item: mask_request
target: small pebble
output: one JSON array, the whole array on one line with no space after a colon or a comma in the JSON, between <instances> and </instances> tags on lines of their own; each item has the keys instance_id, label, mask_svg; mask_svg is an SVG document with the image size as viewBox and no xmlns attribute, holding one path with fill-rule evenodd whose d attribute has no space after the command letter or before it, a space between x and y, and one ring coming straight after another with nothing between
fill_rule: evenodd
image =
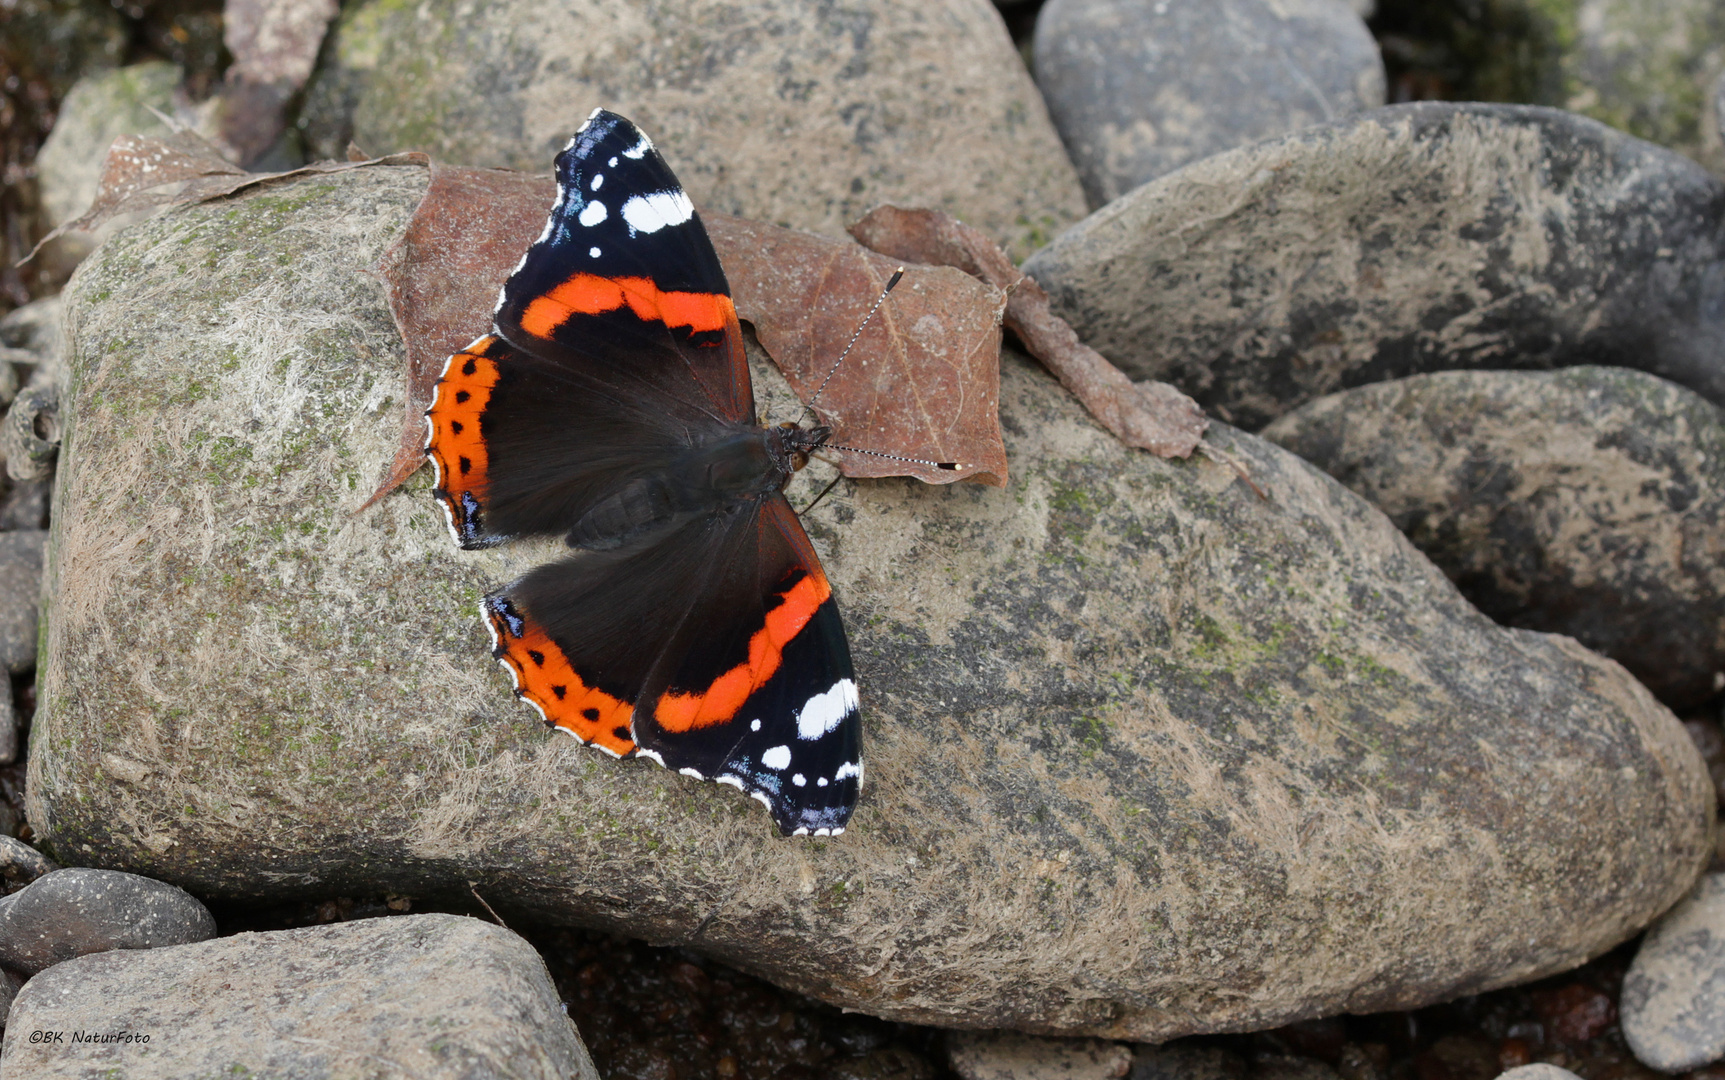
<instances>
[{"instance_id":1,"label":"small pebble","mask_svg":"<svg viewBox=\"0 0 1725 1080\"><path fill-rule=\"evenodd\" d=\"M59 443L58 426L58 394L53 386L29 386L15 398L0 428L0 450L3 454L8 474L12 479L22 481L39 481L47 479L52 473Z\"/></svg>"},{"instance_id":2,"label":"small pebble","mask_svg":"<svg viewBox=\"0 0 1725 1080\"><path fill-rule=\"evenodd\" d=\"M27 885L61 867L34 848L10 835L0 835L0 877L9 883Z\"/></svg>"},{"instance_id":3,"label":"small pebble","mask_svg":"<svg viewBox=\"0 0 1725 1080\"><path fill-rule=\"evenodd\" d=\"M129 873L73 867L48 873L12 897L0 913L0 964L31 976L57 963L79 956L115 949L146 949L208 940L217 934L214 919L200 901L175 886Z\"/></svg>"},{"instance_id":4,"label":"small pebble","mask_svg":"<svg viewBox=\"0 0 1725 1080\"><path fill-rule=\"evenodd\" d=\"M966 1080L1114 1080L1127 1076L1132 1064L1132 1052L1126 1045L1099 1039L1046 1038L1007 1031L950 1032L947 1037L947 1051L951 1069Z\"/></svg>"},{"instance_id":5,"label":"small pebble","mask_svg":"<svg viewBox=\"0 0 1725 1080\"><path fill-rule=\"evenodd\" d=\"M17 675L35 666L37 647L37 613L40 600L46 530L0 532L0 668Z\"/></svg>"},{"instance_id":6,"label":"small pebble","mask_svg":"<svg viewBox=\"0 0 1725 1080\"><path fill-rule=\"evenodd\" d=\"M1635 1057L1648 1067L1665 1072L1683 1072L1725 1057L1725 874L1713 874L1703 878L1692 893L1657 922L1647 934L1625 978L1620 1004L1623 1035Z\"/></svg>"},{"instance_id":7,"label":"small pebble","mask_svg":"<svg viewBox=\"0 0 1725 1080\"><path fill-rule=\"evenodd\" d=\"M1498 1076L1497 1080L1581 1080L1576 1074L1566 1069L1546 1063L1536 1063L1517 1067L1503 1072Z\"/></svg>"}]
</instances>

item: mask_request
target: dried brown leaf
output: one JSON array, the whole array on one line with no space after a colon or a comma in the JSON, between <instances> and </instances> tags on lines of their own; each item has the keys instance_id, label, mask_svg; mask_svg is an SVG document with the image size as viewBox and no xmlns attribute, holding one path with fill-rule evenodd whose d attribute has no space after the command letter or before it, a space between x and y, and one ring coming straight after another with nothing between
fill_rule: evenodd
<instances>
[{"instance_id":1,"label":"dried brown leaf","mask_svg":"<svg viewBox=\"0 0 1725 1080\"><path fill-rule=\"evenodd\" d=\"M997 417L999 318L1005 297L962 275L927 270L897 288L820 400L819 416L835 426L835 441L899 456L971 463L972 469L953 472L845 453L840 466L851 476L916 475L939 483L974 477L985 482L1004 482L1005 464ZM391 310L406 345L409 369L402 437L395 460L366 507L398 487L423 461L424 410L448 356L488 329L499 289L542 227L557 190L551 178L517 173L433 165L431 184L398 243L378 267L388 287ZM895 264L854 244L719 215L702 215L729 277L740 316L754 325L763 345L800 393L809 397L869 308Z\"/></svg>"},{"instance_id":2,"label":"dried brown leaf","mask_svg":"<svg viewBox=\"0 0 1725 1080\"><path fill-rule=\"evenodd\" d=\"M1007 466L998 420L1000 321L1006 298L1002 292L963 273L940 267L914 267L864 326L863 322L898 263L844 240L716 214L705 219L728 276L740 317L754 325L759 340L802 399L810 401L832 373L814 408L821 421L834 427L833 443L876 452L870 455L837 450L842 471L852 477L913 476L934 484L971 478L997 487L1005 485ZM833 366L860 325L863 329L847 359L834 373ZM931 462L960 462L966 467L956 472L937 468Z\"/></svg>"},{"instance_id":3,"label":"dried brown leaf","mask_svg":"<svg viewBox=\"0 0 1725 1080\"><path fill-rule=\"evenodd\" d=\"M108 150L97 195L87 213L52 230L21 263L26 261L50 241L69 231L93 231L115 217L170 206L179 206L227 196L245 188L300 176L374 166L429 165L429 159L422 153L403 153L361 161L316 163L288 171L272 173L251 173L225 160L216 148L191 131L181 131L163 138L130 135L117 138Z\"/></svg>"},{"instance_id":4,"label":"dried brown leaf","mask_svg":"<svg viewBox=\"0 0 1725 1080\"><path fill-rule=\"evenodd\" d=\"M1004 322L1034 355L1085 405L1095 418L1128 445L1139 447L1163 457L1188 457L1198 445L1209 422L1195 402L1167 383L1135 383L1104 357L1080 341L1069 325L1052 311L1047 293L1033 280L1020 273L1003 251L981 232L940 211L881 206L849 229L863 245L896 258L956 267L1009 293Z\"/></svg>"}]
</instances>

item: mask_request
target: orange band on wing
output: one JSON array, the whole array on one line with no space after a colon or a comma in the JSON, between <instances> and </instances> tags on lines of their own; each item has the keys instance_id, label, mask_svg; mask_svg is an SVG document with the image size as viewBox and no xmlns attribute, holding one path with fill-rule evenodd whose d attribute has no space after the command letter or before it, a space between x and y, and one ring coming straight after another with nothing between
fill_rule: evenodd
<instances>
[{"instance_id":1,"label":"orange band on wing","mask_svg":"<svg viewBox=\"0 0 1725 1080\"><path fill-rule=\"evenodd\" d=\"M818 573L806 575L781 596L782 602L767 613L765 626L750 637L747 661L724 673L702 693L666 692L657 702L654 715L657 725L669 732L682 732L732 720L751 694L767 682L780 667L784 647L801 631L830 596L830 587Z\"/></svg>"},{"instance_id":2,"label":"orange band on wing","mask_svg":"<svg viewBox=\"0 0 1725 1080\"><path fill-rule=\"evenodd\" d=\"M431 424L427 452L439 469L441 499L458 504L460 492L482 490L487 479L488 457L479 422L500 375L496 362L485 354L498 339L487 334L462 351L452 355L435 389L432 405L426 413ZM453 505L452 510L459 515L460 505Z\"/></svg>"},{"instance_id":3,"label":"orange band on wing","mask_svg":"<svg viewBox=\"0 0 1725 1080\"><path fill-rule=\"evenodd\" d=\"M534 298L523 311L519 323L527 333L545 339L551 338L559 326L576 314L599 315L627 307L643 321L660 321L671 327L690 327L694 331L724 331L735 316L731 298L719 293L661 291L650 277L611 278L578 272L546 294Z\"/></svg>"},{"instance_id":4,"label":"orange band on wing","mask_svg":"<svg viewBox=\"0 0 1725 1080\"><path fill-rule=\"evenodd\" d=\"M630 725L633 705L586 684L553 640L530 619L521 620L522 634L515 637L501 613L487 611L498 646L495 656L514 673L518 695L536 704L548 722L570 732L586 744L595 745L623 757L635 751Z\"/></svg>"}]
</instances>

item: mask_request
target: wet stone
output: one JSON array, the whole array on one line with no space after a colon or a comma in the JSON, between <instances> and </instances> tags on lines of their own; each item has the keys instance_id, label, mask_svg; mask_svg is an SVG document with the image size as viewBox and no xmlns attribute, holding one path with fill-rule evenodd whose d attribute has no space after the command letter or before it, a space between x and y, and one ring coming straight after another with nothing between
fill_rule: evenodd
<instances>
[{"instance_id":1,"label":"wet stone","mask_svg":"<svg viewBox=\"0 0 1725 1080\"><path fill-rule=\"evenodd\" d=\"M327 926L235 936L138 952L108 952L67 961L31 979L15 1001L0 1061L0 1071L37 1080L69 1080L121 1070L129 1080L177 1080L193 1076L365 1077L376 1080L599 1080L535 950L517 935L488 923L448 914L369 919ZM45 1046L28 1041L33 1029L148 1035L149 1043L101 1041Z\"/></svg>"},{"instance_id":2,"label":"wet stone","mask_svg":"<svg viewBox=\"0 0 1725 1080\"><path fill-rule=\"evenodd\" d=\"M1620 662L1676 710L1699 706L1714 696L1725 677L1725 410L1673 383L1634 370L1585 366L1554 372L1443 372L1360 387L1311 402L1265 428L1263 436L1311 461L1385 512L1485 613L1505 624L1567 635Z\"/></svg>"},{"instance_id":3,"label":"wet stone","mask_svg":"<svg viewBox=\"0 0 1725 1080\"><path fill-rule=\"evenodd\" d=\"M1644 1065L1668 1073L1681 1072L1725 1058L1725 872L1704 877L1691 895L1653 925L1626 975L1620 1004L1623 1034L1633 1052Z\"/></svg>"},{"instance_id":4,"label":"wet stone","mask_svg":"<svg viewBox=\"0 0 1725 1080\"><path fill-rule=\"evenodd\" d=\"M1499 1074L1497 1080L1582 1080L1574 1073L1567 1069L1547 1063L1534 1063L1507 1070Z\"/></svg>"},{"instance_id":5,"label":"wet stone","mask_svg":"<svg viewBox=\"0 0 1725 1080\"><path fill-rule=\"evenodd\" d=\"M148 949L204 940L216 935L214 919L201 902L176 886L128 873L101 869L73 868L49 872L9 898L0 916L0 966L32 975L71 958L116 949Z\"/></svg>"},{"instance_id":6,"label":"wet stone","mask_svg":"<svg viewBox=\"0 0 1725 1080\"><path fill-rule=\"evenodd\" d=\"M1220 419L1254 430L1308 400L1350 387L1429 371L1459 369L1535 369L1602 363L1651 372L1725 404L1725 234L1717 227L1725 184L1690 160L1571 113L1525 106L1430 102L1385 108L1206 158L1136 188L1068 230L1024 264L1084 340L1136 377L1171 381Z\"/></svg>"},{"instance_id":7,"label":"wet stone","mask_svg":"<svg viewBox=\"0 0 1725 1080\"><path fill-rule=\"evenodd\" d=\"M1052 118L1078 170L1091 206L1100 206L1139 185L1197 159L1314 124L1340 119L1384 104L1385 74L1378 47L1361 19L1345 0L1303 0L1294 4L1260 0L1165 0L1154 5L1126 0L1050 0L1039 12L1035 33L1034 71Z\"/></svg>"}]
</instances>

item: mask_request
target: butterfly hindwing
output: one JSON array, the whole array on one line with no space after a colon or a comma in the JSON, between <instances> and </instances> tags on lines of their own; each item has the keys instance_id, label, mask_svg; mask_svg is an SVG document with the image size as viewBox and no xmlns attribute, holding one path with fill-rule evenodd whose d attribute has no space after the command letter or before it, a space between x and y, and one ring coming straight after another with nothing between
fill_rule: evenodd
<instances>
[{"instance_id":1,"label":"butterfly hindwing","mask_svg":"<svg viewBox=\"0 0 1725 1080\"><path fill-rule=\"evenodd\" d=\"M637 703L633 730L642 753L652 753L667 767L741 788L767 805L783 833L824 835L842 831L856 803L861 784L860 713L848 645L831 588L806 536L784 497L776 492L763 497L740 550L725 564L725 585L692 605L685 627L664 654ZM726 598L749 596L747 605Z\"/></svg>"}]
</instances>

